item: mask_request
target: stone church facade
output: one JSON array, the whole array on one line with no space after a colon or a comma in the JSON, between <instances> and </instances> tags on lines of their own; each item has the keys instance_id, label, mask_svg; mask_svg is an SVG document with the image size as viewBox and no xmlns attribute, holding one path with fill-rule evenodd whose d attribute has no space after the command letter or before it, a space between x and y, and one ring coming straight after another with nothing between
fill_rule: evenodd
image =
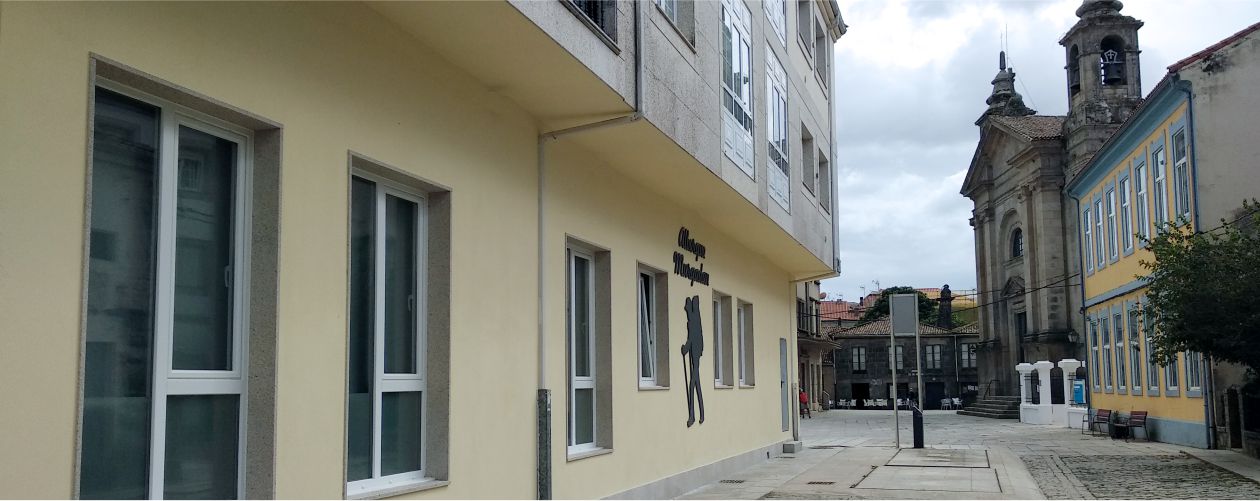
<instances>
[{"instance_id":1,"label":"stone church facade","mask_svg":"<svg viewBox=\"0 0 1260 501\"><path fill-rule=\"evenodd\" d=\"M1143 22L1121 14L1123 3L1115 0L1085 0L1077 10L1078 22L1058 41L1064 48L1070 112L1065 116L1040 115L1026 106L1014 87L1015 73L1002 55L987 109L975 123L980 128L980 138L960 193L974 201L971 223L974 233L981 340L977 353L981 396L1018 394L1017 363L1083 357L1084 330L1079 312L1082 305L1079 249L1071 237L1077 232L1076 208L1063 189L1141 102L1138 32Z\"/></svg>"}]
</instances>

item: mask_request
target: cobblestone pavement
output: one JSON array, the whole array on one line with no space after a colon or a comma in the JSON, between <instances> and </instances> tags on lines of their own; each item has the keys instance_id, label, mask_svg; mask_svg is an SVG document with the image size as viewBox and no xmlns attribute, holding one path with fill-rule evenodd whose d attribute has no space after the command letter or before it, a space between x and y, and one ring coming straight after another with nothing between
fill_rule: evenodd
<instances>
[{"instance_id":1,"label":"cobblestone pavement","mask_svg":"<svg viewBox=\"0 0 1260 501\"><path fill-rule=\"evenodd\" d=\"M1230 451L1211 451L1155 442L1121 441L1081 434L1079 430L957 415L948 411L925 412L925 444L932 449L985 449L1003 486L1000 494L946 492L914 489L912 485L896 490L864 490L857 485L875 468L882 467L894 455L892 411L834 410L815 414L814 418L800 421L801 437L807 449L796 455L770 461L764 472L755 467L738 476L749 480L738 484L713 484L687 494L687 498L778 499L851 499L874 498L932 499L971 498L993 499L1042 497L1055 499L1260 499L1260 462ZM912 445L909 412L901 415L901 447Z\"/></svg>"}]
</instances>

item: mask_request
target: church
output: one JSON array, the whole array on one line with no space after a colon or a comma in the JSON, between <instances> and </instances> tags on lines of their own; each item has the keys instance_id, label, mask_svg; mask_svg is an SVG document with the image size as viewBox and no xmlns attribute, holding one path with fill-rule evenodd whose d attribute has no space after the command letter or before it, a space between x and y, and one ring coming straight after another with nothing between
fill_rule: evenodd
<instances>
[{"instance_id":1,"label":"church","mask_svg":"<svg viewBox=\"0 0 1260 501\"><path fill-rule=\"evenodd\" d=\"M1077 231L1076 209L1063 189L1142 102L1138 34L1143 22L1120 13L1124 4L1116 0L1085 0L1076 11L1079 20L1058 42L1063 46L1069 111L1066 116L1041 115L1026 106L1015 88L1015 70L1008 67L1002 53L987 108L976 122L981 135L960 193L974 202L971 224L974 234L981 339L977 350L980 397L1018 395L1019 381L1013 366L1019 363L1068 358L1084 359L1084 346L1079 248L1074 238Z\"/></svg>"}]
</instances>

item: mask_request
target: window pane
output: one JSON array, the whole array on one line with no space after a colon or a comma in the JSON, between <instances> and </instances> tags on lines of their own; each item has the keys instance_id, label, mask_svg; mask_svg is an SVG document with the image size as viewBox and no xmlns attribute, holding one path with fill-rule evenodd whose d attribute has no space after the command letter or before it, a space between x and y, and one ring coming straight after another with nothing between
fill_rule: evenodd
<instances>
[{"instance_id":1,"label":"window pane","mask_svg":"<svg viewBox=\"0 0 1260 501\"><path fill-rule=\"evenodd\" d=\"M583 257L575 256L573 260L573 293L572 304L573 324L574 376L587 377L591 376L590 363L590 320L589 301L590 295L589 284L590 262Z\"/></svg>"},{"instance_id":2,"label":"window pane","mask_svg":"<svg viewBox=\"0 0 1260 501\"><path fill-rule=\"evenodd\" d=\"M384 343L385 373L415 374L417 369L416 358L416 259L417 205L410 201L386 195L385 287L384 306L385 310Z\"/></svg>"},{"instance_id":3,"label":"window pane","mask_svg":"<svg viewBox=\"0 0 1260 501\"><path fill-rule=\"evenodd\" d=\"M575 392L573 407L575 432L575 440L574 445L592 443L594 442L594 389L576 389Z\"/></svg>"},{"instance_id":4,"label":"window pane","mask_svg":"<svg viewBox=\"0 0 1260 501\"><path fill-rule=\"evenodd\" d=\"M372 386L374 381L373 348L375 225L375 184L355 176L351 181L350 250L350 297L348 354L347 441L347 477L350 482L372 477Z\"/></svg>"},{"instance_id":5,"label":"window pane","mask_svg":"<svg viewBox=\"0 0 1260 501\"><path fill-rule=\"evenodd\" d=\"M421 470L423 450L421 440L423 408L422 392L382 393L381 454L381 475L388 475Z\"/></svg>"},{"instance_id":6,"label":"window pane","mask_svg":"<svg viewBox=\"0 0 1260 501\"><path fill-rule=\"evenodd\" d=\"M155 229L157 184L158 109L103 89L97 89L94 121L90 257L87 299L80 490L81 499L139 499L147 496L151 398L150 380L152 363Z\"/></svg>"},{"instance_id":7,"label":"window pane","mask_svg":"<svg viewBox=\"0 0 1260 501\"><path fill-rule=\"evenodd\" d=\"M164 497L168 499L237 499L239 395L177 395L168 397L167 410L165 474Z\"/></svg>"},{"instance_id":8,"label":"window pane","mask_svg":"<svg viewBox=\"0 0 1260 501\"><path fill-rule=\"evenodd\" d=\"M179 135L174 308L172 367L176 369L199 370L232 370L233 297L231 278L233 250L234 185L236 166L236 143L187 127L180 127Z\"/></svg>"},{"instance_id":9,"label":"window pane","mask_svg":"<svg viewBox=\"0 0 1260 501\"><path fill-rule=\"evenodd\" d=\"M640 378L652 378L654 374L653 357L652 320L652 281L650 276L639 274L639 328Z\"/></svg>"}]
</instances>

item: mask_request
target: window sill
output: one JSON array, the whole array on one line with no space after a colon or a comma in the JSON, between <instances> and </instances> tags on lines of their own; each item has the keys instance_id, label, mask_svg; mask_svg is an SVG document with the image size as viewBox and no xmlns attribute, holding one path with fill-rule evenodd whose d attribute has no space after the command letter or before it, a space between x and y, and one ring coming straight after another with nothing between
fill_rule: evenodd
<instances>
[{"instance_id":1,"label":"window sill","mask_svg":"<svg viewBox=\"0 0 1260 501\"><path fill-rule=\"evenodd\" d=\"M716 383L715 381L714 388L715 389L723 390L730 389L734 389L734 386L726 384L720 383Z\"/></svg>"},{"instance_id":2,"label":"window sill","mask_svg":"<svg viewBox=\"0 0 1260 501\"><path fill-rule=\"evenodd\" d=\"M567 461L570 462L613 453L613 449L603 448L597 448L593 449L585 449L578 452L570 452L567 456Z\"/></svg>"},{"instance_id":3,"label":"window sill","mask_svg":"<svg viewBox=\"0 0 1260 501\"><path fill-rule=\"evenodd\" d=\"M351 496L347 496L347 499L357 500L372 499L380 499L444 487L451 483L446 480L424 479L415 482L390 486L360 493Z\"/></svg>"},{"instance_id":4,"label":"window sill","mask_svg":"<svg viewBox=\"0 0 1260 501\"><path fill-rule=\"evenodd\" d=\"M739 383L739 388L744 389L754 389L756 388L755 384L747 384L741 383L740 385Z\"/></svg>"},{"instance_id":5,"label":"window sill","mask_svg":"<svg viewBox=\"0 0 1260 501\"><path fill-rule=\"evenodd\" d=\"M651 385L640 384L638 387L638 391L661 391L671 389L667 386Z\"/></svg>"}]
</instances>

